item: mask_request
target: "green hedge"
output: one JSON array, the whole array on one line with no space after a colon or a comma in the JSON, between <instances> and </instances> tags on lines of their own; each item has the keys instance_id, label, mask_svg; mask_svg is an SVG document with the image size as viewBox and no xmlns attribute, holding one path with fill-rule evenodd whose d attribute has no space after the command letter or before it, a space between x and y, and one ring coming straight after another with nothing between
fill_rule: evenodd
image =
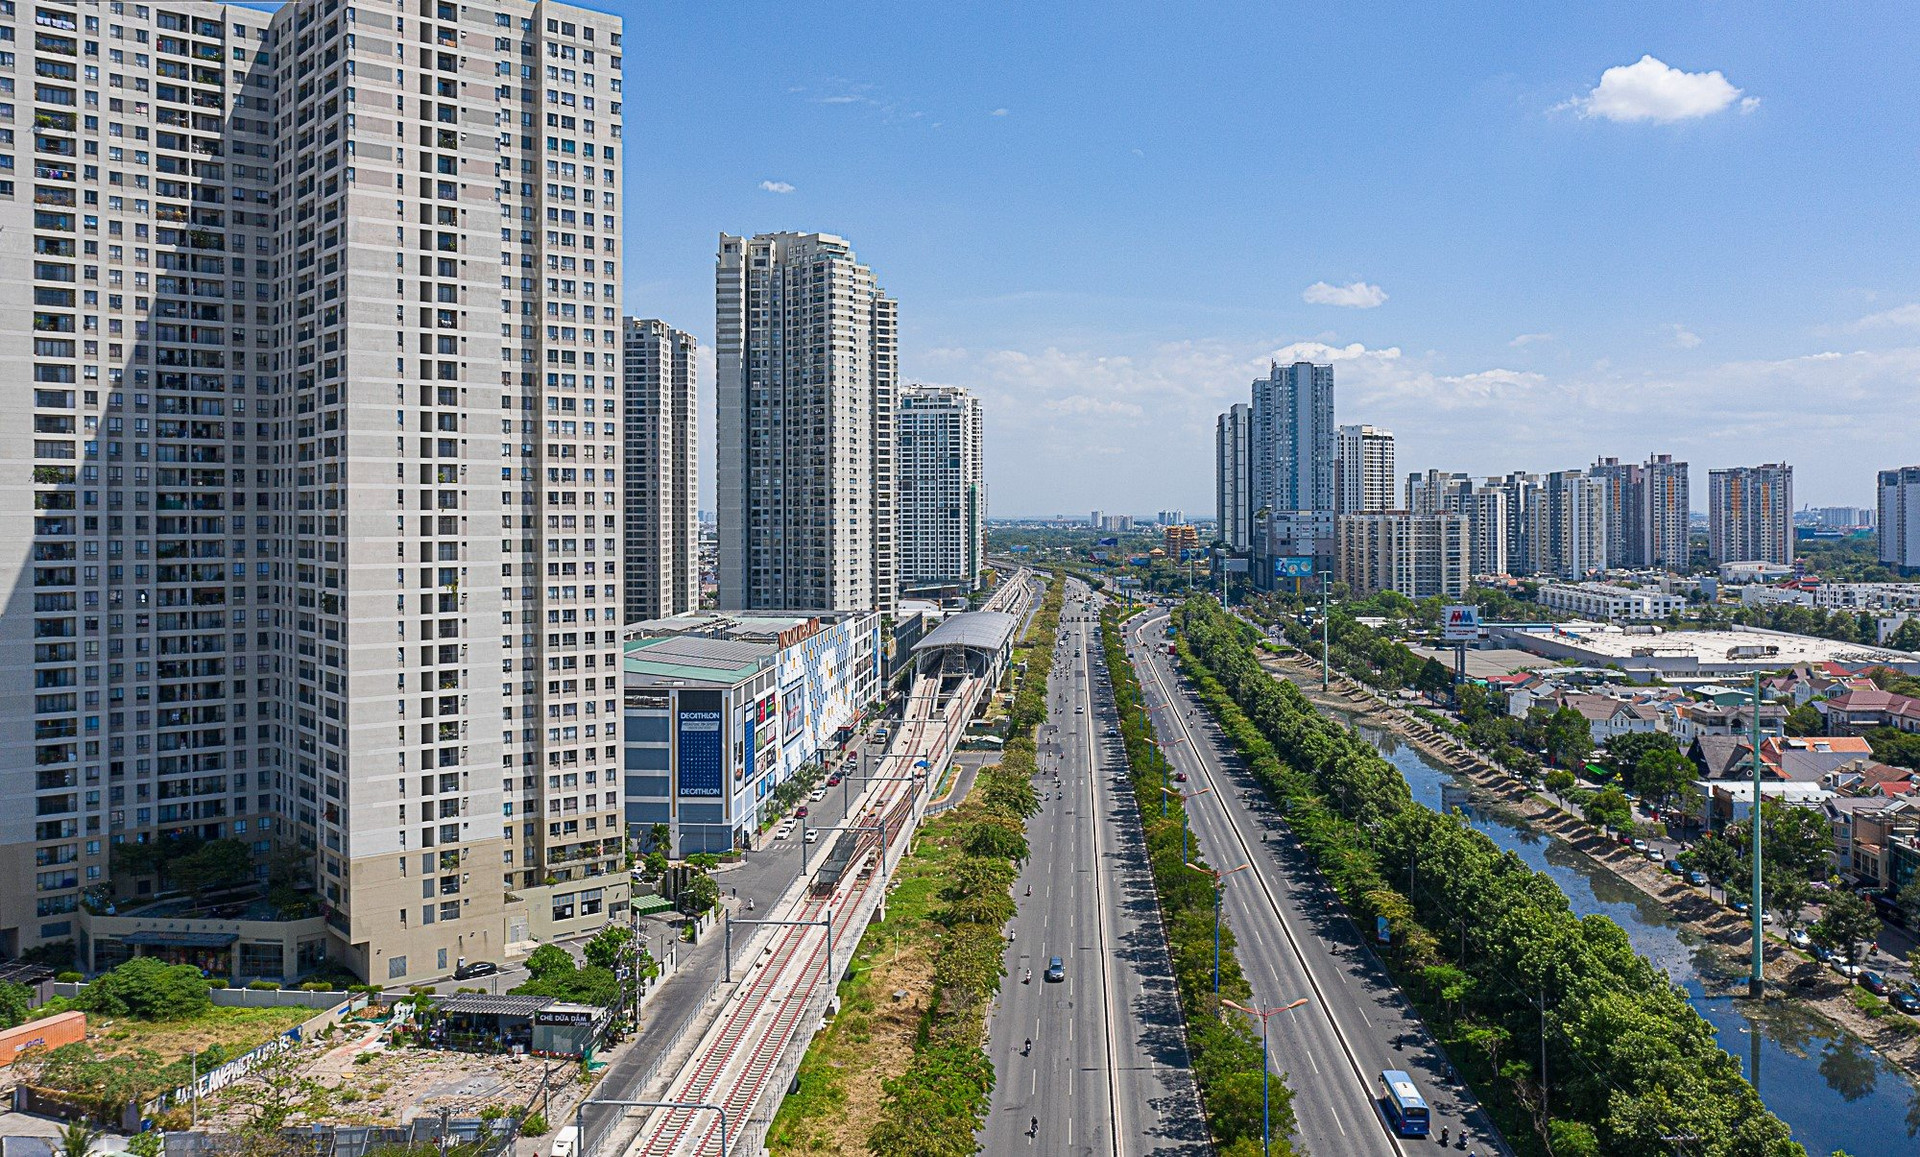
<instances>
[{"instance_id":1,"label":"green hedge","mask_svg":"<svg viewBox=\"0 0 1920 1157\"><path fill-rule=\"evenodd\" d=\"M1297 689L1258 666L1254 631L1207 600L1189 600L1183 608L1180 653L1261 783L1284 806L1292 829L1363 924L1384 915L1394 932L1390 961L1429 1007L1439 1007L1451 1038L1471 1042L1499 1078L1482 1095L1519 1113L1559 1153L1603 1153L1625 1157L1670 1157L1673 1135L1700 1138L1686 1152L1714 1157L1805 1157L1784 1123L1769 1112L1732 1057L1718 1047L1711 1027L1660 970L1634 952L1624 930L1604 916L1577 917L1556 884L1455 815L1441 815L1412 801L1405 779L1361 737L1321 715ZM1543 1022L1548 1076L1544 1113L1539 1069ZM1413 872L1412 897L1400 890Z\"/></svg>"},{"instance_id":2,"label":"green hedge","mask_svg":"<svg viewBox=\"0 0 1920 1157\"><path fill-rule=\"evenodd\" d=\"M905 1073L883 1082L885 1102L867 1141L875 1157L967 1157L976 1151L975 1137L989 1110L995 1073L986 1052L986 1013L1004 975L1003 928L1016 909L1010 890L1015 876L1014 861L1028 856L1025 821L1039 809L1032 779L1036 768L1033 726L1045 717L1046 683L1065 583L1057 572L1023 642L1029 662L1013 708L1015 726L998 763L982 768L969 795L953 813L965 854L952 865L949 885L940 893L945 905L935 916L947 929L933 963L933 993L914 1054Z\"/></svg>"},{"instance_id":3,"label":"green hedge","mask_svg":"<svg viewBox=\"0 0 1920 1157\"><path fill-rule=\"evenodd\" d=\"M1186 1021L1191 1063L1209 1127L1223 1154L1258 1153L1262 1132L1262 1058L1259 1038L1242 1015L1221 1007L1220 996L1247 1004L1252 993L1238 963L1232 931L1223 924L1221 932L1219 997L1213 991L1215 889L1211 880L1182 861L1184 802L1170 796L1164 817L1159 803L1170 770L1144 705L1137 677L1126 656L1116 612L1110 608L1102 613L1102 639L1127 755L1135 804L1144 830L1149 860L1165 923L1176 982ZM1271 1081L1273 1130L1282 1139L1293 1132L1292 1094L1283 1077ZM1187 862L1207 867L1198 837L1187 833ZM1296 1153L1288 1141L1277 1141L1273 1153Z\"/></svg>"}]
</instances>

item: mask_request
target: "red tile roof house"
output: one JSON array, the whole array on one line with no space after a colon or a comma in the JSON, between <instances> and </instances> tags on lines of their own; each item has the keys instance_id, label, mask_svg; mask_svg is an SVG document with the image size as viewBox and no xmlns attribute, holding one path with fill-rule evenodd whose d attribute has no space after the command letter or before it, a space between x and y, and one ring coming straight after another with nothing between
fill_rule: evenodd
<instances>
[{"instance_id":1,"label":"red tile roof house","mask_svg":"<svg viewBox=\"0 0 1920 1157\"><path fill-rule=\"evenodd\" d=\"M1861 734L1874 728L1891 726L1906 732L1920 732L1920 700L1874 688L1852 690L1816 705L1829 722L1828 730L1838 734Z\"/></svg>"}]
</instances>

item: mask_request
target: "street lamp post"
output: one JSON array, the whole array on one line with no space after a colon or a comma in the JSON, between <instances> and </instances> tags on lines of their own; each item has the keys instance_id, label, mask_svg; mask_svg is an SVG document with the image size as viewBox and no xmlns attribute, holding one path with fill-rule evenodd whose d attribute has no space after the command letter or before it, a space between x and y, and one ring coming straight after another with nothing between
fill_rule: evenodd
<instances>
[{"instance_id":1,"label":"street lamp post","mask_svg":"<svg viewBox=\"0 0 1920 1157\"><path fill-rule=\"evenodd\" d=\"M1264 1009L1246 1006L1230 1000L1222 1000L1222 1004L1259 1019L1261 1025L1263 1070L1263 1155L1269 1152L1271 1133L1269 1084L1270 1063L1268 1022L1272 1016L1295 1009L1308 1003L1308 998L1301 997L1285 1005Z\"/></svg>"},{"instance_id":2,"label":"street lamp post","mask_svg":"<svg viewBox=\"0 0 1920 1157\"><path fill-rule=\"evenodd\" d=\"M1185 865L1195 870L1210 875L1213 879L1216 896L1214 926L1213 992L1218 995L1220 984L1221 917L1225 877L1251 867L1250 862L1224 872L1189 862Z\"/></svg>"},{"instance_id":3,"label":"street lamp post","mask_svg":"<svg viewBox=\"0 0 1920 1157\"><path fill-rule=\"evenodd\" d=\"M1186 813L1185 804L1189 801L1212 791L1211 787L1203 788L1189 794L1183 794L1163 787L1163 805L1165 802L1164 795L1172 795L1183 802L1182 831L1183 838L1182 861L1186 863L1188 856L1188 821Z\"/></svg>"}]
</instances>

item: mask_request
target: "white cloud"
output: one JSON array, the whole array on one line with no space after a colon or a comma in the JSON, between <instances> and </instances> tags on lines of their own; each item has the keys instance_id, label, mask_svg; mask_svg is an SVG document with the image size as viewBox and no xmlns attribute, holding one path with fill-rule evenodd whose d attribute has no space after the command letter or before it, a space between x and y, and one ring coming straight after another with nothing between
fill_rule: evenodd
<instances>
[{"instance_id":1,"label":"white cloud","mask_svg":"<svg viewBox=\"0 0 1920 1157\"><path fill-rule=\"evenodd\" d=\"M1649 54L1633 64L1608 68L1602 74L1599 84L1584 97L1567 102L1585 117L1597 117L1618 122L1650 121L1668 123L1714 115L1739 102L1740 112L1749 113L1760 104L1758 98L1747 97L1718 70L1690 73L1668 65Z\"/></svg>"},{"instance_id":2,"label":"white cloud","mask_svg":"<svg viewBox=\"0 0 1920 1157\"><path fill-rule=\"evenodd\" d=\"M1700 337L1679 323L1671 323L1668 327L1671 344L1683 349L1691 349L1699 346L1702 341Z\"/></svg>"},{"instance_id":3,"label":"white cloud","mask_svg":"<svg viewBox=\"0 0 1920 1157\"><path fill-rule=\"evenodd\" d=\"M1387 293L1378 286L1361 281L1356 281L1343 286L1337 286L1321 281L1306 288L1302 294L1302 300L1310 304L1332 305L1341 307L1366 309L1378 307L1389 299Z\"/></svg>"},{"instance_id":4,"label":"white cloud","mask_svg":"<svg viewBox=\"0 0 1920 1157\"><path fill-rule=\"evenodd\" d=\"M1516 336L1508 342L1509 347L1521 348L1538 343L1556 341L1556 335L1548 332L1540 332L1538 333L1524 333Z\"/></svg>"},{"instance_id":5,"label":"white cloud","mask_svg":"<svg viewBox=\"0 0 1920 1157\"><path fill-rule=\"evenodd\" d=\"M795 186L787 182L782 181L764 180L758 185L762 190L777 194L789 194L795 191Z\"/></svg>"},{"instance_id":6,"label":"white cloud","mask_svg":"<svg viewBox=\"0 0 1920 1157\"><path fill-rule=\"evenodd\" d=\"M1920 303L1910 303L1863 317L1847 328L1857 330L1886 327L1920 327Z\"/></svg>"},{"instance_id":7,"label":"white cloud","mask_svg":"<svg viewBox=\"0 0 1920 1157\"><path fill-rule=\"evenodd\" d=\"M1143 408L1135 403L1096 398L1081 394L1074 394L1063 398L1046 400L1042 405L1051 412L1075 416L1100 415L1117 417L1138 418L1144 414Z\"/></svg>"},{"instance_id":8,"label":"white cloud","mask_svg":"<svg viewBox=\"0 0 1920 1157\"><path fill-rule=\"evenodd\" d=\"M996 117L1004 117L1009 115L1009 109L1002 107L991 110L990 115Z\"/></svg>"}]
</instances>

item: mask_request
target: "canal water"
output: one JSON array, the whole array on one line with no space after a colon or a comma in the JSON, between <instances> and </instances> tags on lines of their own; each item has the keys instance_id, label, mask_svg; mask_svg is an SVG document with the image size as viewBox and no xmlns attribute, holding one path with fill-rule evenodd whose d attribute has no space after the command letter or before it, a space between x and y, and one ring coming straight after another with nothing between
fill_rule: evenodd
<instances>
[{"instance_id":1,"label":"canal water","mask_svg":"<svg viewBox=\"0 0 1920 1157\"><path fill-rule=\"evenodd\" d=\"M1462 807L1471 825L1554 879L1579 915L1603 914L1623 927L1635 948L1684 988L1693 1007L1714 1027L1721 1047L1736 1057L1770 1109L1790 1126L1812 1157L1826 1157L1840 1149L1854 1156L1920 1154L1920 1090L1900 1071L1856 1039L1822 1019L1790 1007L1756 1010L1733 994L1744 991L1745 971L1691 931L1673 922L1661 905L1560 841L1475 806L1447 771L1392 734L1361 724L1357 730L1405 775L1416 801L1437 810L1445 805ZM1332 717L1353 725L1353 716L1330 710Z\"/></svg>"}]
</instances>

